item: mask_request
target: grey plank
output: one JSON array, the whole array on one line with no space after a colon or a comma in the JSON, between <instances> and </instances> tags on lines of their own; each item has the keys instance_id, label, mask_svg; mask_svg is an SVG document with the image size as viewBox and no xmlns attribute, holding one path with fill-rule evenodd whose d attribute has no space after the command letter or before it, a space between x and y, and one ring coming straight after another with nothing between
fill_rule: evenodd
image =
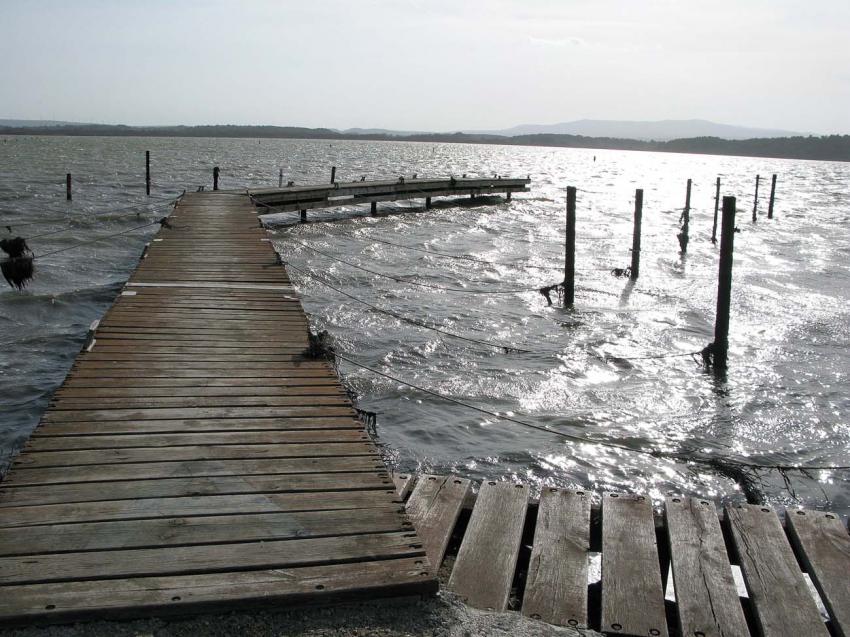
<instances>
[{"instance_id":1,"label":"grey plank","mask_svg":"<svg viewBox=\"0 0 850 637\"><path fill-rule=\"evenodd\" d=\"M392 478L395 485L399 498L403 500L409 495L411 490L412 490L415 478L412 474L407 473L405 474L393 474Z\"/></svg>"},{"instance_id":2,"label":"grey plank","mask_svg":"<svg viewBox=\"0 0 850 637\"><path fill-rule=\"evenodd\" d=\"M419 537L422 541L429 560L434 569L439 569L466 496L470 488L470 481L453 476L443 476L421 475L406 505L408 515L413 523Z\"/></svg>"},{"instance_id":3,"label":"grey plank","mask_svg":"<svg viewBox=\"0 0 850 637\"><path fill-rule=\"evenodd\" d=\"M822 620L815 602L809 590L776 514L771 507L758 505L734 505L726 508L727 521L730 526L734 543L740 558L740 564L754 610L756 619L763 634L773 637L825 636L829 634Z\"/></svg>"},{"instance_id":4,"label":"grey plank","mask_svg":"<svg viewBox=\"0 0 850 637\"><path fill-rule=\"evenodd\" d=\"M815 585L830 616L835 633L842 637L850 635L850 586L848 586L848 574L850 574L850 538L845 527L836 514L809 510L788 510L786 522L791 540L798 550L802 562Z\"/></svg>"},{"instance_id":5,"label":"grey plank","mask_svg":"<svg viewBox=\"0 0 850 637\"><path fill-rule=\"evenodd\" d=\"M649 500L646 496L605 493L603 497L602 516L602 631L624 635L646 635L667 637L667 630L663 589L656 541L653 511Z\"/></svg>"},{"instance_id":6,"label":"grey plank","mask_svg":"<svg viewBox=\"0 0 850 637\"><path fill-rule=\"evenodd\" d=\"M554 488L544 488L541 495L522 607L522 614L556 625L586 628L588 624L587 612L588 600L588 555L590 544L590 517L591 505L589 493L582 491L571 491Z\"/></svg>"},{"instance_id":7,"label":"grey plank","mask_svg":"<svg viewBox=\"0 0 850 637\"><path fill-rule=\"evenodd\" d=\"M714 504L708 500L692 498L668 497L666 501L666 520L681 635L703 635L707 637L749 637L749 632L732 573L731 567Z\"/></svg>"},{"instance_id":8,"label":"grey plank","mask_svg":"<svg viewBox=\"0 0 850 637\"><path fill-rule=\"evenodd\" d=\"M511 586L518 556L527 507L528 494L524 485L505 482L488 481L483 483L474 508L449 581L449 588L456 592L471 606L489 610L504 611L508 605Z\"/></svg>"}]
</instances>

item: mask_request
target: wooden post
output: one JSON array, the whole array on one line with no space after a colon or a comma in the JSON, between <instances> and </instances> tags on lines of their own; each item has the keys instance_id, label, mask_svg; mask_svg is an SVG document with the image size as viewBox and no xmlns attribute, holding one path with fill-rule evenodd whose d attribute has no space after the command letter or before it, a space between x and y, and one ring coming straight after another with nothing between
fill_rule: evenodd
<instances>
[{"instance_id":1,"label":"wooden post","mask_svg":"<svg viewBox=\"0 0 850 637\"><path fill-rule=\"evenodd\" d=\"M72 198L72 177L71 173L66 173L66 200L71 202Z\"/></svg>"},{"instance_id":2,"label":"wooden post","mask_svg":"<svg viewBox=\"0 0 850 637\"><path fill-rule=\"evenodd\" d=\"M307 221L307 210L303 209L300 212L300 222L303 223Z\"/></svg>"},{"instance_id":3,"label":"wooden post","mask_svg":"<svg viewBox=\"0 0 850 637\"><path fill-rule=\"evenodd\" d=\"M372 203L371 201L371 206L370 211L371 215L376 215L377 211L377 202L373 201Z\"/></svg>"},{"instance_id":4,"label":"wooden post","mask_svg":"<svg viewBox=\"0 0 850 637\"><path fill-rule=\"evenodd\" d=\"M336 168L337 167L333 166L331 172L331 178L330 182L331 184L335 183Z\"/></svg>"},{"instance_id":5,"label":"wooden post","mask_svg":"<svg viewBox=\"0 0 850 637\"><path fill-rule=\"evenodd\" d=\"M511 198L512 192L510 191L507 192L506 200L509 202L511 201Z\"/></svg>"},{"instance_id":6,"label":"wooden post","mask_svg":"<svg viewBox=\"0 0 850 637\"><path fill-rule=\"evenodd\" d=\"M736 198L727 196L723 198L721 235L716 318L715 327L715 336L713 346L713 355L714 367L716 371L723 371L727 368L728 350L729 317L730 311L734 236L735 230Z\"/></svg>"},{"instance_id":7,"label":"wooden post","mask_svg":"<svg viewBox=\"0 0 850 637\"><path fill-rule=\"evenodd\" d=\"M720 189L721 181L719 175L716 179L716 188L715 199L714 214L712 234L711 240L713 244L717 242L716 235L718 219L718 213L720 202Z\"/></svg>"},{"instance_id":8,"label":"wooden post","mask_svg":"<svg viewBox=\"0 0 850 637\"><path fill-rule=\"evenodd\" d=\"M425 208L427 209L431 209L432 205L431 197L426 197L425 200Z\"/></svg>"},{"instance_id":9,"label":"wooden post","mask_svg":"<svg viewBox=\"0 0 850 637\"><path fill-rule=\"evenodd\" d=\"M282 168L280 169L279 170L279 182L278 187L281 188L282 188L283 184L283 172Z\"/></svg>"},{"instance_id":10,"label":"wooden post","mask_svg":"<svg viewBox=\"0 0 850 637\"><path fill-rule=\"evenodd\" d=\"M569 307L573 305L575 296L574 290L575 284L575 234L576 212L576 197L577 191L576 187L567 187L566 220L565 253L564 306Z\"/></svg>"},{"instance_id":11,"label":"wooden post","mask_svg":"<svg viewBox=\"0 0 850 637\"><path fill-rule=\"evenodd\" d=\"M756 180L754 198L752 217L752 221L755 222L757 221L758 191L759 191L760 175L756 175Z\"/></svg>"},{"instance_id":12,"label":"wooden post","mask_svg":"<svg viewBox=\"0 0 850 637\"><path fill-rule=\"evenodd\" d=\"M634 224L633 229L633 237L632 254L630 270L630 280L637 280L639 275L640 267L641 239L641 232L643 197L643 189L636 189L635 194Z\"/></svg>"},{"instance_id":13,"label":"wooden post","mask_svg":"<svg viewBox=\"0 0 850 637\"><path fill-rule=\"evenodd\" d=\"M692 183L692 179L688 179L687 181L685 206L681 217L682 225L682 231L678 235L681 251L684 255L687 251L687 247L689 240L689 226L690 206Z\"/></svg>"},{"instance_id":14,"label":"wooden post","mask_svg":"<svg viewBox=\"0 0 850 637\"><path fill-rule=\"evenodd\" d=\"M213 170L213 190L216 191L219 189L219 175L220 171L218 166L215 166Z\"/></svg>"},{"instance_id":15,"label":"wooden post","mask_svg":"<svg viewBox=\"0 0 850 637\"><path fill-rule=\"evenodd\" d=\"M777 174L773 174L771 181L771 187L769 200L768 215L767 214L768 219L773 219L774 204L775 198L775 191L777 178Z\"/></svg>"},{"instance_id":16,"label":"wooden post","mask_svg":"<svg viewBox=\"0 0 850 637\"><path fill-rule=\"evenodd\" d=\"M150 158L150 150L145 151L146 175L146 195L150 196L151 186Z\"/></svg>"}]
</instances>

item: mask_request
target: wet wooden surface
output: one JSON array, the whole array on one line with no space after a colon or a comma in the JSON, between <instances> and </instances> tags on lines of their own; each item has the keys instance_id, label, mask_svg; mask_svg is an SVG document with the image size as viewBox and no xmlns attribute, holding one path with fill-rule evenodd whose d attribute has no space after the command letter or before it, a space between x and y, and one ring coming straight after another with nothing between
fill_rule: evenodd
<instances>
[{"instance_id":1,"label":"wet wooden surface","mask_svg":"<svg viewBox=\"0 0 850 637\"><path fill-rule=\"evenodd\" d=\"M214 192L185 195L149 247L122 293L98 325L0 489L0 622L43 622L195 611L263 604L274 606L376 596L434 592L437 585L421 543L405 513L394 483L328 362L305 359L308 320L248 197Z\"/></svg>"}]
</instances>

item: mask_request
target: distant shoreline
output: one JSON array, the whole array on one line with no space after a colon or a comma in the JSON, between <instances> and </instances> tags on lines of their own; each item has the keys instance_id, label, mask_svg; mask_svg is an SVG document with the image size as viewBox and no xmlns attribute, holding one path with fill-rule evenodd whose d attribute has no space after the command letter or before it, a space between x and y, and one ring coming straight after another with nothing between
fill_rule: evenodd
<instances>
[{"instance_id":1,"label":"distant shoreline","mask_svg":"<svg viewBox=\"0 0 850 637\"><path fill-rule=\"evenodd\" d=\"M290 127L218 125L212 126L134 127L119 125L70 125L34 127L0 127L0 136L76 136L226 138L302 139L486 144L664 152L849 162L850 158L850 135L806 136L728 140L715 137L696 137L659 142L631 139L554 134L532 134L511 136L459 133L434 133L405 135L341 133L330 129Z\"/></svg>"}]
</instances>

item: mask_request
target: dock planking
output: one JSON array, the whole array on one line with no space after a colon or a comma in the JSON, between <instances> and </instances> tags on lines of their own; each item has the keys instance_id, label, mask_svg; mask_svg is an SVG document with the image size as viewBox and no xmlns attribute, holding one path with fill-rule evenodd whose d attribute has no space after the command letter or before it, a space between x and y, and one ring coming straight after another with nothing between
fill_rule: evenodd
<instances>
[{"instance_id":1,"label":"dock planking","mask_svg":"<svg viewBox=\"0 0 850 637\"><path fill-rule=\"evenodd\" d=\"M150 244L121 294L94 329L36 430L0 485L0 620L3 624L59 622L247 607L298 604L436 592L436 577L384 464L328 361L306 359L308 321L248 196L196 192L183 198Z\"/></svg>"}]
</instances>

